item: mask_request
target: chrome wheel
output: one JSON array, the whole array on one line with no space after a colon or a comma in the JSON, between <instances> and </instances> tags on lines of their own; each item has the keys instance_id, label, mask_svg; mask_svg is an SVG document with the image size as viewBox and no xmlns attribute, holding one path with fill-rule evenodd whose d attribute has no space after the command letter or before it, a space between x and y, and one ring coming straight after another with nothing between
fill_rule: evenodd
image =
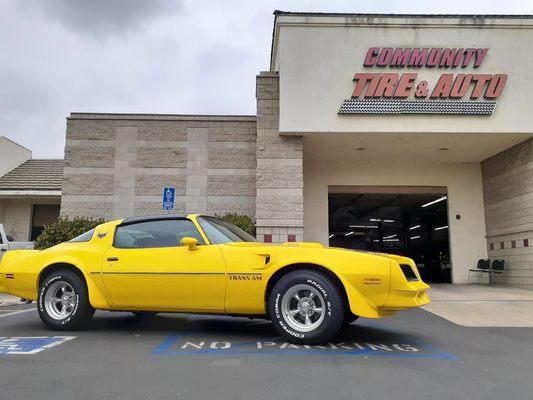
<instances>
[{"instance_id":1,"label":"chrome wheel","mask_svg":"<svg viewBox=\"0 0 533 400\"><path fill-rule=\"evenodd\" d=\"M281 306L281 310L285 320L290 327L300 332L309 332L314 330L320 326L325 317L325 302L321 293L315 288L306 284L298 284L286 291L282 298Z\"/></svg>"},{"instance_id":2,"label":"chrome wheel","mask_svg":"<svg viewBox=\"0 0 533 400\"><path fill-rule=\"evenodd\" d=\"M62 320L70 316L74 311L76 307L77 297L73 287L68 283L64 281L53 282L46 292L44 300L44 304L47 314L52 318L56 320Z\"/></svg>"}]
</instances>

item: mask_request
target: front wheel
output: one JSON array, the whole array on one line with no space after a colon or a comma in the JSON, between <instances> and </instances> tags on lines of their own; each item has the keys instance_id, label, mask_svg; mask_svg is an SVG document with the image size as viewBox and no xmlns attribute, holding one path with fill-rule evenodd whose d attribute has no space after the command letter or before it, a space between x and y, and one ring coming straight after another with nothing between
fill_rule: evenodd
<instances>
[{"instance_id":1,"label":"front wheel","mask_svg":"<svg viewBox=\"0 0 533 400\"><path fill-rule=\"evenodd\" d=\"M272 321L279 333L292 343L305 344L316 344L325 342L332 338L339 330L344 319L344 304L342 296L335 284L328 276L319 272L308 270L298 270L287 274L275 284L269 297L269 309Z\"/></svg>"},{"instance_id":2,"label":"front wheel","mask_svg":"<svg viewBox=\"0 0 533 400\"><path fill-rule=\"evenodd\" d=\"M83 279L74 272L66 270L61 270L53 272L45 277L40 287L38 301L38 309L39 315L42 321L49 329L56 330L74 330L82 328L89 322L93 315L95 310L90 304L86 285Z\"/></svg>"}]
</instances>

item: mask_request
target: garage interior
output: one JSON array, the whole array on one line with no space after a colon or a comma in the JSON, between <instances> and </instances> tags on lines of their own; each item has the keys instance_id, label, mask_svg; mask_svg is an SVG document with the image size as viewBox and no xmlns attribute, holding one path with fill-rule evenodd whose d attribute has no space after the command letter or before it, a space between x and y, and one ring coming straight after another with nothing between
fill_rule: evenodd
<instances>
[{"instance_id":1,"label":"garage interior","mask_svg":"<svg viewBox=\"0 0 533 400\"><path fill-rule=\"evenodd\" d=\"M360 250L382 252L407 256L415 260L424 281L432 283L451 283L451 269L449 243L447 194L445 188L433 188L429 194L427 188L365 188L356 188L348 193L339 193L334 190L328 193L329 233L329 246Z\"/></svg>"}]
</instances>

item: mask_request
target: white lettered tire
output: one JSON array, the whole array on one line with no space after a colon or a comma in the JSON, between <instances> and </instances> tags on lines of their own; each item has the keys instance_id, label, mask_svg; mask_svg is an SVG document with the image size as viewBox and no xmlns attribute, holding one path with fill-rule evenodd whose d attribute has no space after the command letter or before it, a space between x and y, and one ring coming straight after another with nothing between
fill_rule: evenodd
<instances>
[{"instance_id":1,"label":"white lettered tire","mask_svg":"<svg viewBox=\"0 0 533 400\"><path fill-rule=\"evenodd\" d=\"M271 319L278 332L290 342L300 344L316 344L325 342L331 339L340 329L344 319L344 303L342 295L334 282L325 274L311 270L296 270L282 277L274 286L269 296L268 305Z\"/></svg>"},{"instance_id":2,"label":"white lettered tire","mask_svg":"<svg viewBox=\"0 0 533 400\"><path fill-rule=\"evenodd\" d=\"M38 300L38 312L41 319L45 326L53 330L63 330L67 331L80 329L86 326L92 317L95 310L90 304L86 285L83 279L77 273L67 270L59 270L51 273L45 276L40 286Z\"/></svg>"}]
</instances>

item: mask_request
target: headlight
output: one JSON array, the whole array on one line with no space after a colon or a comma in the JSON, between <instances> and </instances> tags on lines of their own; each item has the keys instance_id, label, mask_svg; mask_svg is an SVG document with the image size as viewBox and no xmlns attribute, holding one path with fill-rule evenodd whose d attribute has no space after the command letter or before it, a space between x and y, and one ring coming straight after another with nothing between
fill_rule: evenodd
<instances>
[{"instance_id":1,"label":"headlight","mask_svg":"<svg viewBox=\"0 0 533 400\"><path fill-rule=\"evenodd\" d=\"M400 267L407 281L418 281L418 278L411 266L408 264L400 264Z\"/></svg>"}]
</instances>

